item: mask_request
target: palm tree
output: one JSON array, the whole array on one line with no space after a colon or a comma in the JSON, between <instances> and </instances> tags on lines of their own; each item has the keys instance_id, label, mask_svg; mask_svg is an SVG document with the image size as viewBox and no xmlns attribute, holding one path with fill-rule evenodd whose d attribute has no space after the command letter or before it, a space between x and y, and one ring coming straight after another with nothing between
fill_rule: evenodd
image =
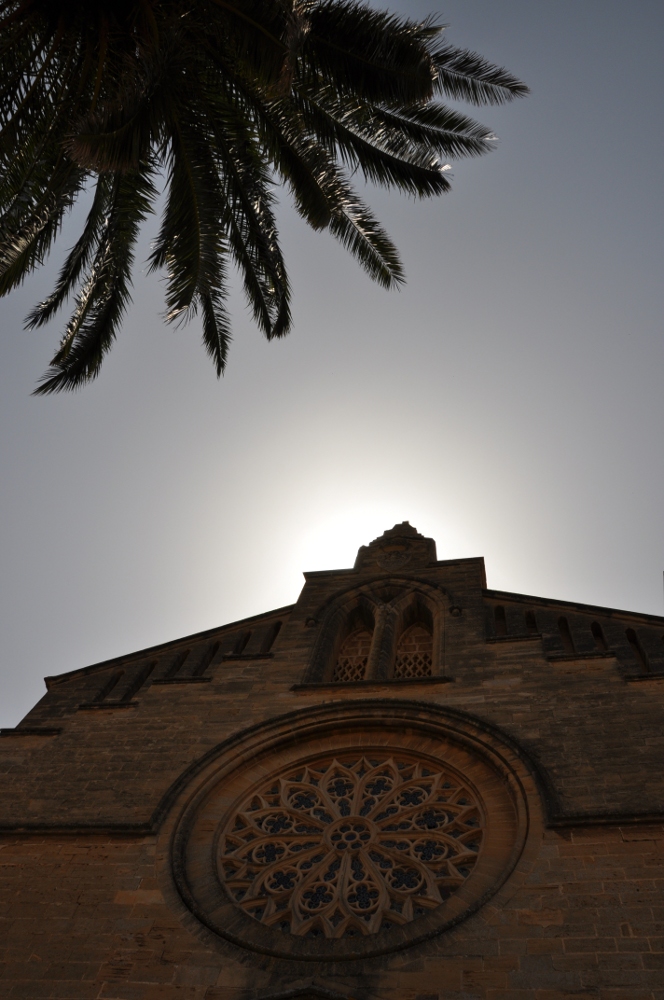
<instances>
[{"instance_id":1,"label":"palm tree","mask_svg":"<svg viewBox=\"0 0 664 1000\"><path fill-rule=\"evenodd\" d=\"M493 146L490 130L436 100L438 93L477 104L500 104L528 91L515 77L473 53L450 46L433 20L420 23L375 10L356 0L0 0L0 294L8 293L45 260L68 212L84 189L95 188L82 234L67 255L52 294L32 310L26 324L40 327L73 295L73 312L38 394L75 388L96 376L129 304L134 248L139 229L165 184L161 226L150 256L150 269L165 269L168 321L201 315L204 344L220 375L226 362L231 327L225 306L229 265L238 266L253 316L268 339L285 335L291 323L289 286L274 217L275 186L280 182L290 190L298 212L315 230L329 229L377 282L389 289L403 281L403 270L394 244L348 181L358 168L366 180L423 198L448 191L444 158L483 154Z\"/></svg>"}]
</instances>

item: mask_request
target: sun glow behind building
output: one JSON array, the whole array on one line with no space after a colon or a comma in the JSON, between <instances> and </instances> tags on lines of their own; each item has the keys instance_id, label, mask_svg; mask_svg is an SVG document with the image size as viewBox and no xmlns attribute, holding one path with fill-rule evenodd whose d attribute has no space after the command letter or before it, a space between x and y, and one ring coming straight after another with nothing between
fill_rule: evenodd
<instances>
[{"instance_id":1,"label":"sun glow behind building","mask_svg":"<svg viewBox=\"0 0 664 1000\"><path fill-rule=\"evenodd\" d=\"M294 287L295 327L289 339L267 345L252 327L239 294L231 303L235 332L227 376L218 384L199 344L200 328L167 329L162 321L163 287L138 272L125 328L98 382L70 398L31 399L29 393L45 367L63 322L28 334L20 329L29 305L49 292L59 259L3 304L0 411L2 535L2 723L12 726L43 691L42 677L292 602L305 569L351 566L358 544L404 518L437 539L439 559L484 554L491 587L660 613L664 550L660 500L664 494L662 284L663 233L661 179L662 5L645 0L632 4L626 29L623 6L612 0L562 0L557 4L449 0L442 12L452 40L509 67L532 87L532 97L504 108L482 108L477 115L501 136L496 154L453 164L451 195L418 206L394 193L368 196L402 252L409 282L397 295L375 288L326 233L314 234L295 218L284 195L279 218ZM390 5L418 17L435 7L424 0ZM616 135L634 156L616 155Z\"/></svg>"}]
</instances>

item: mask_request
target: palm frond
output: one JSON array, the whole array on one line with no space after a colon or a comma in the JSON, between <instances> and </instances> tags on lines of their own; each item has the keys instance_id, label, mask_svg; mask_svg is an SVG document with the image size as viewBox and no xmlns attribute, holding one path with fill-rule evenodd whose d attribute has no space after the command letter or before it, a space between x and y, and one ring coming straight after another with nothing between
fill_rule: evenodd
<instances>
[{"instance_id":1,"label":"palm frond","mask_svg":"<svg viewBox=\"0 0 664 1000\"><path fill-rule=\"evenodd\" d=\"M172 133L169 151L168 195L161 226L150 257L150 269L167 268L167 321L186 318L196 309L199 292L209 294L214 286L219 268L218 258L223 249L219 221L223 213L223 204L219 196L218 181L208 148L186 113L179 116Z\"/></svg>"},{"instance_id":2,"label":"palm frond","mask_svg":"<svg viewBox=\"0 0 664 1000\"><path fill-rule=\"evenodd\" d=\"M68 255L62 267L54 290L49 297L34 307L26 319L26 328L31 329L44 325L51 319L73 291L83 271L87 269L92 255L102 239L102 235L108 227L107 211L112 207L113 183L110 177L107 175L99 177L96 184L94 198L82 234Z\"/></svg>"},{"instance_id":3,"label":"palm frond","mask_svg":"<svg viewBox=\"0 0 664 1000\"><path fill-rule=\"evenodd\" d=\"M386 289L397 287L405 281L405 275L398 251L386 232L380 225L368 207L364 204L344 178L337 174L335 185L339 193L336 206L330 225L330 231L355 258L371 278Z\"/></svg>"},{"instance_id":4,"label":"palm frond","mask_svg":"<svg viewBox=\"0 0 664 1000\"><path fill-rule=\"evenodd\" d=\"M355 0L324 0L313 7L309 14L310 30L301 48L300 58L302 79L311 83L324 81L336 89L340 97L352 95L371 102L386 102L409 103L429 100L433 93L433 72L429 49L432 39L442 30L429 21L417 22L373 9Z\"/></svg>"},{"instance_id":5,"label":"palm frond","mask_svg":"<svg viewBox=\"0 0 664 1000\"><path fill-rule=\"evenodd\" d=\"M82 167L99 172L125 172L137 169L140 163L148 160L151 149L158 148L163 139L165 118L169 104L168 81L169 66L167 56L148 62L122 83L122 90L108 106L99 108L78 122L66 140L65 147L70 157Z\"/></svg>"},{"instance_id":6,"label":"palm frond","mask_svg":"<svg viewBox=\"0 0 664 1000\"><path fill-rule=\"evenodd\" d=\"M429 146L414 143L394 128L380 127L373 116L371 108L364 106L344 107L338 103L331 109L324 103L310 99L295 102L306 126L331 155L338 154L349 167L361 169L366 180L387 187L395 187L404 192L419 197L439 195L449 189L449 183L441 171L442 164L436 151Z\"/></svg>"},{"instance_id":7,"label":"palm frond","mask_svg":"<svg viewBox=\"0 0 664 1000\"><path fill-rule=\"evenodd\" d=\"M376 106L372 106L370 127L379 133L383 130L394 130L405 140L434 151L445 157L456 158L482 155L494 149L495 137L491 130L457 111L438 103L405 106L397 111Z\"/></svg>"},{"instance_id":8,"label":"palm frond","mask_svg":"<svg viewBox=\"0 0 664 1000\"><path fill-rule=\"evenodd\" d=\"M224 305L227 292L227 279L224 259L226 252L221 225L225 207L209 150L199 130L183 114L173 132L169 154L168 198L161 229L151 254L150 265L151 270L165 266L167 270L167 321L189 319L201 308L204 344L215 365L216 375L221 376L225 366L231 337L230 326Z\"/></svg>"},{"instance_id":9,"label":"palm frond","mask_svg":"<svg viewBox=\"0 0 664 1000\"><path fill-rule=\"evenodd\" d=\"M246 135L229 135L217 126L214 130L215 152L219 159L218 175L225 206L223 221L231 252L243 276L245 293L255 319L268 339L285 335L290 330L290 291L285 265L279 245L277 227L272 208L272 201L267 174L254 146Z\"/></svg>"},{"instance_id":10,"label":"palm frond","mask_svg":"<svg viewBox=\"0 0 664 1000\"><path fill-rule=\"evenodd\" d=\"M72 207L84 183L84 174L70 163L63 162L50 178L50 187L38 198L33 200L26 206L16 205L0 219L0 296L4 295L22 283L31 271L43 264L60 230L63 219Z\"/></svg>"},{"instance_id":11,"label":"palm frond","mask_svg":"<svg viewBox=\"0 0 664 1000\"><path fill-rule=\"evenodd\" d=\"M438 46L431 54L437 75L435 86L437 91L457 100L467 101L475 105L500 105L529 93L528 87L505 69L492 64L477 53L444 43Z\"/></svg>"},{"instance_id":12,"label":"palm frond","mask_svg":"<svg viewBox=\"0 0 664 1000\"><path fill-rule=\"evenodd\" d=\"M301 121L293 121L282 113L283 107L279 101L271 101L262 105L255 103L252 109L259 140L285 185L290 189L298 212L314 230L325 229L330 224L331 208L320 183L329 168L329 158L321 146L303 128Z\"/></svg>"},{"instance_id":13,"label":"palm frond","mask_svg":"<svg viewBox=\"0 0 664 1000\"><path fill-rule=\"evenodd\" d=\"M200 300L203 323L203 341L206 351L213 361L217 377L221 376L225 370L230 343L232 338L229 318L224 306L223 295L221 291L216 289L213 291L200 293ZM219 274L216 279L221 289L224 285L223 276Z\"/></svg>"},{"instance_id":14,"label":"palm frond","mask_svg":"<svg viewBox=\"0 0 664 1000\"><path fill-rule=\"evenodd\" d=\"M205 6L223 12L223 18L208 17L206 29L227 52L241 74L248 77L268 93L279 87L284 64L289 54L288 31L292 18L290 4L275 2L271 0L210 0ZM204 17L207 12L203 6L201 12Z\"/></svg>"},{"instance_id":15,"label":"palm frond","mask_svg":"<svg viewBox=\"0 0 664 1000\"><path fill-rule=\"evenodd\" d=\"M34 394L41 395L77 388L96 377L105 356L111 347L131 298L130 289L135 244L141 224L150 210L157 193L153 181L154 168L150 165L145 165L135 174L115 178L110 196L105 227L83 287L77 298L77 303L58 350Z\"/></svg>"},{"instance_id":16,"label":"palm frond","mask_svg":"<svg viewBox=\"0 0 664 1000\"><path fill-rule=\"evenodd\" d=\"M95 377L117 334L130 299L132 261L138 229L156 199L155 172L165 171L165 202L149 263L150 269L165 268L167 321L201 317L204 344L219 376L226 365L231 332L226 304L229 267L238 268L254 321L268 339L285 335L291 326L290 289L274 209L277 183L289 190L298 213L315 230L329 228L373 279L389 289L405 280L398 252L381 225L350 185L347 174L359 171L366 181L420 198L440 195L450 188L442 167L446 157L479 156L493 148L493 134L480 123L433 100L436 93L478 104L501 104L528 91L511 73L441 39L442 27L432 19L418 21L375 9L363 0L153 0L73 4L68 0L0 0L0 296L14 288L48 256L65 216L93 175L95 194L80 236L65 257L52 293L29 313L27 326L40 328L73 296L73 310L59 348L37 393L75 388Z\"/></svg>"}]
</instances>

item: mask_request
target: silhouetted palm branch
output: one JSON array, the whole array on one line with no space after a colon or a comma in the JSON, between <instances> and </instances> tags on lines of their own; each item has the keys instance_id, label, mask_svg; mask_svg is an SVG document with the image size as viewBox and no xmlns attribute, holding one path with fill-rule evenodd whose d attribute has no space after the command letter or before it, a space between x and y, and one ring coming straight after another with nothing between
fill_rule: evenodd
<instances>
[{"instance_id":1,"label":"silhouetted palm branch","mask_svg":"<svg viewBox=\"0 0 664 1000\"><path fill-rule=\"evenodd\" d=\"M160 177L165 177L165 204L149 267L166 271L167 321L201 317L204 344L219 376L225 368L231 333L226 306L229 266L238 267L254 319L267 338L284 336L291 326L290 291L274 214L275 185L280 182L291 191L297 211L313 229L329 229L377 282L389 288L405 279L396 248L348 180L356 170L367 181L424 198L448 191L444 158L480 155L492 148L494 137L484 126L433 99L436 93L478 104L500 104L528 91L515 77L475 54L449 46L434 21L417 22L370 8L357 0L79 0L0 0L0 294L6 294L46 259L64 219L84 189L94 183L92 203L80 237L67 254L52 294L32 310L26 324L41 327L73 296L74 308L59 348L37 392L45 393L74 388L94 378L118 331L129 303L135 244L142 221L155 209Z\"/></svg>"}]
</instances>

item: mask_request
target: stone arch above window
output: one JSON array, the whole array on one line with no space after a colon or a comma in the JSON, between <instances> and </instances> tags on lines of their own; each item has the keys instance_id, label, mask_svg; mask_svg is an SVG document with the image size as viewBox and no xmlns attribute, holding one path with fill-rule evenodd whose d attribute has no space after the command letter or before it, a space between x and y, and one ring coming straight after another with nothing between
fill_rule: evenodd
<instances>
[{"instance_id":1,"label":"stone arch above window","mask_svg":"<svg viewBox=\"0 0 664 1000\"><path fill-rule=\"evenodd\" d=\"M327 683L334 682L351 683L368 677L376 622L374 602L361 592L356 592L333 604L321 615L321 625L305 680L310 683Z\"/></svg>"}]
</instances>

